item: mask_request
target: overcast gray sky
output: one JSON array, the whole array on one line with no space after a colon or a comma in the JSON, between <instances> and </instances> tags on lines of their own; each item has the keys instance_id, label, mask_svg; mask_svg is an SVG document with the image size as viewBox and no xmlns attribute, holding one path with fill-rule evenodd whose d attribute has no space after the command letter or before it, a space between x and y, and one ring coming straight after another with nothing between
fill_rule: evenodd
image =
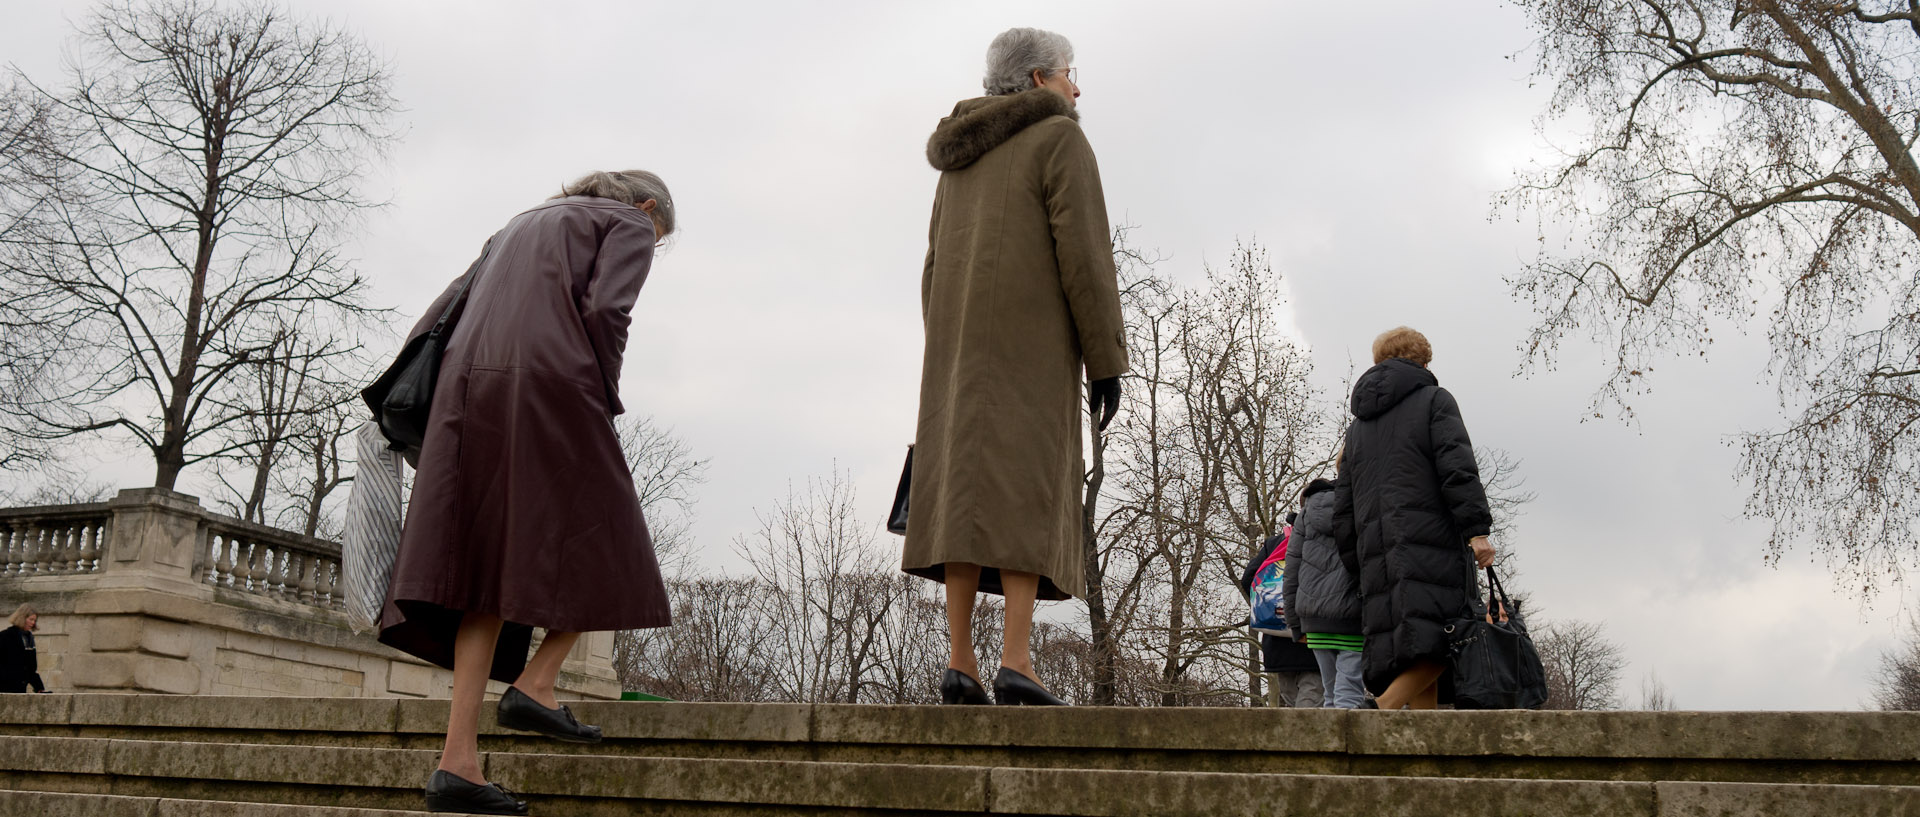
<instances>
[{"instance_id":1,"label":"overcast gray sky","mask_svg":"<svg viewBox=\"0 0 1920 817\"><path fill-rule=\"evenodd\" d=\"M1521 554L1522 584L1548 616L1600 621L1632 660L1621 687L1633 704L1641 678L1655 671L1684 709L1846 709L1864 706L1877 654L1895 642L1906 588L1893 588L1870 608L1835 583L1808 542L1774 568L1762 562L1766 527L1739 517L1745 497L1727 435L1776 423L1780 411L1765 378L1765 335L1726 337L1708 360L1664 364L1635 426L1582 418L1604 371L1603 350L1568 344L1556 370L1518 377L1518 345L1532 317L1502 283L1535 249L1532 221L1493 214L1490 198L1547 146L1532 127L1547 90L1529 83L1528 35L1518 11L1495 1L1340 3L480 2L297 0L295 9L349 26L391 60L407 133L366 189L389 200L350 250L384 302L413 319L501 223L585 170L642 167L660 172L674 190L682 231L639 297L623 386L624 403L677 429L711 465L693 533L707 565L731 566L730 542L793 483L840 468L851 472L870 517L880 520L912 432L920 349L917 287L935 175L921 156L926 134L957 100L977 95L986 42L1009 26L1048 27L1073 39L1082 87L1082 123L1099 157L1112 220L1136 225L1134 243L1167 256L1162 269L1190 281L1245 239L1265 244L1291 289L1293 318L1327 389L1338 391L1379 330L1409 323L1433 339L1436 374L1459 398L1476 443L1511 451L1537 496L1504 546ZM89 3L0 0L0 58L46 83L58 77L61 45ZM125 486L150 477L151 463L102 456L97 474Z\"/></svg>"}]
</instances>

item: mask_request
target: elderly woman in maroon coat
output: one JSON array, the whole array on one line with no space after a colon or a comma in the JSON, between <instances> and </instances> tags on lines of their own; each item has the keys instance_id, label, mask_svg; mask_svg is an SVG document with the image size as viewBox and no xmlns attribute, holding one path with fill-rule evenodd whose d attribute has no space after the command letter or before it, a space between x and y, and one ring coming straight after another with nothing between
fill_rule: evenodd
<instances>
[{"instance_id":1,"label":"elderly woman in maroon coat","mask_svg":"<svg viewBox=\"0 0 1920 817\"><path fill-rule=\"evenodd\" d=\"M477 719L488 677L512 684L498 704L500 725L574 742L598 742L599 728L580 724L556 700L554 687L562 662L581 632L659 627L669 624L669 605L644 518L611 418L622 412L618 386L632 306L648 274L656 242L674 230L674 210L667 188L654 173L594 173L564 188L561 195L515 217L490 240L446 347L391 586L381 619L380 641L455 671L445 752L426 790L429 811L524 815L526 805L484 779L477 752ZM411 334L425 334L464 282L450 284ZM544 627L546 636L529 662L531 628Z\"/></svg>"}]
</instances>

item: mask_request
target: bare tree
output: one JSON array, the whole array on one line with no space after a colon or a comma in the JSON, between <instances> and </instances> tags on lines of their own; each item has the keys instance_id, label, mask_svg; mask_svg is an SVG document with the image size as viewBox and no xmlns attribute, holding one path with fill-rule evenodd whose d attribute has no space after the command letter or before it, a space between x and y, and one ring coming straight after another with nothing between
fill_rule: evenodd
<instances>
[{"instance_id":1,"label":"bare tree","mask_svg":"<svg viewBox=\"0 0 1920 817\"><path fill-rule=\"evenodd\" d=\"M671 575L683 572L691 556L690 533L696 499L694 487L705 482L709 460L695 458L690 445L671 428L659 426L651 416L638 417L628 414L616 418L615 423L624 456L631 472L657 556L664 572Z\"/></svg>"},{"instance_id":2,"label":"bare tree","mask_svg":"<svg viewBox=\"0 0 1920 817\"><path fill-rule=\"evenodd\" d=\"M1626 415L1665 355L1705 356L1713 340L1709 319L1765 324L1774 351L1771 367L1788 421L1784 428L1744 435L1741 473L1753 486L1746 512L1774 524L1768 550L1774 559L1793 542L1817 542L1842 575L1873 589L1920 556L1914 524L1919 510L1915 435L1920 427L1920 287L1913 272L1920 227L1920 166L1912 151L1920 125L1920 65L1911 58L1920 41L1920 6L1898 0L1835 2L1804 0L1520 0L1540 35L1536 73L1556 87L1541 128L1559 119L1591 122L1591 131L1555 164L1525 176L1504 201L1574 227L1584 239L1556 252L1542 233L1543 254L1510 282L1517 296L1532 301L1541 317L1524 346L1532 364L1550 364L1564 338L1590 336L1614 348L1614 367L1593 401L1596 416L1611 407Z\"/></svg>"},{"instance_id":3,"label":"bare tree","mask_svg":"<svg viewBox=\"0 0 1920 817\"><path fill-rule=\"evenodd\" d=\"M755 578L702 577L677 579L668 583L673 602L673 627L619 632L615 662L623 689L643 690L676 700L755 702L773 700L767 649L781 623L763 618L749 601L767 588Z\"/></svg>"},{"instance_id":4,"label":"bare tree","mask_svg":"<svg viewBox=\"0 0 1920 817\"><path fill-rule=\"evenodd\" d=\"M53 104L15 83L0 88L0 243L28 239L37 227L43 199L55 189ZM51 400L49 388L65 355L72 350L67 332L26 310L20 298L0 298L0 415L15 414L23 407ZM39 440L15 434L0 434L0 471L18 471L50 460L51 447Z\"/></svg>"},{"instance_id":5,"label":"bare tree","mask_svg":"<svg viewBox=\"0 0 1920 817\"><path fill-rule=\"evenodd\" d=\"M1226 268L1207 268L1204 285L1183 290L1141 268L1137 280L1123 281L1134 369L1128 411L1115 426L1103 458L1104 486L1110 493L1090 563L1108 601L1106 632L1117 648L1111 663L1097 675L1096 701L1110 688L1117 699L1121 665L1148 657L1159 667L1154 685L1162 705L1244 702L1260 697L1259 648L1244 628L1246 601L1237 584L1241 569L1265 539L1278 532L1303 483L1326 466L1339 429L1338 413L1312 388L1306 352L1281 331L1279 280L1258 245L1239 246Z\"/></svg>"},{"instance_id":6,"label":"bare tree","mask_svg":"<svg viewBox=\"0 0 1920 817\"><path fill-rule=\"evenodd\" d=\"M760 519L760 529L736 542L736 552L751 565L762 591L743 602L751 606L755 614L780 624L766 646L769 662L769 679L779 700L857 703L865 680L880 658L879 630L898 598L890 592L895 567L874 548L875 528L858 520L854 490L848 477L837 469L830 477L809 479L804 494L792 490Z\"/></svg>"},{"instance_id":7,"label":"bare tree","mask_svg":"<svg viewBox=\"0 0 1920 817\"><path fill-rule=\"evenodd\" d=\"M1100 430L1090 407L1088 419L1091 442L1089 450L1090 464L1084 479L1082 526L1086 591L1085 606L1089 627L1085 691L1077 699L1101 706L1115 705L1118 701L1121 649L1116 614L1126 617L1146 575L1137 561L1129 575L1118 575L1125 567L1112 564L1118 549L1103 541L1103 535L1111 536L1115 532L1101 520L1101 499L1106 488L1108 435ZM1165 316L1155 310L1155 305L1163 302L1168 284L1152 273L1159 256L1132 247L1128 240L1130 225L1115 225L1112 238L1113 253L1123 306L1128 318L1130 356L1139 354L1141 332L1154 333L1162 326L1154 320ZM1157 357L1150 362L1156 373L1161 362ZM1158 406L1150 402L1148 408L1150 415ZM1134 356L1137 381L1140 364ZM1144 318L1146 327L1134 326ZM1146 381L1158 382L1151 373Z\"/></svg>"},{"instance_id":8,"label":"bare tree","mask_svg":"<svg viewBox=\"0 0 1920 817\"><path fill-rule=\"evenodd\" d=\"M1641 682L1639 710L1648 711L1674 711L1677 707L1675 701L1665 685L1658 677L1656 673L1650 672Z\"/></svg>"},{"instance_id":9,"label":"bare tree","mask_svg":"<svg viewBox=\"0 0 1920 817\"><path fill-rule=\"evenodd\" d=\"M1606 638L1604 625L1575 620L1553 622L1535 629L1535 642L1546 671L1549 694L1544 709L1596 710L1613 709L1619 705L1619 678L1626 664L1622 647Z\"/></svg>"},{"instance_id":10,"label":"bare tree","mask_svg":"<svg viewBox=\"0 0 1920 817\"><path fill-rule=\"evenodd\" d=\"M1504 543L1513 535L1517 519L1524 511L1524 506L1536 498L1538 494L1525 488L1525 480L1520 472L1521 462L1504 449L1475 445L1475 453L1481 481L1486 493L1492 516L1490 535L1494 541ZM1500 554L1503 558L1509 555L1503 547Z\"/></svg>"},{"instance_id":11,"label":"bare tree","mask_svg":"<svg viewBox=\"0 0 1920 817\"><path fill-rule=\"evenodd\" d=\"M123 0L106 4L84 23L68 83L58 90L17 75L62 127L50 144L58 190L36 197L28 229L0 238L0 272L21 313L58 327L93 351L45 400L30 401L11 412L15 435L45 441L102 433L130 437L152 453L157 487L172 488L188 465L241 451L253 443L243 431L247 367L274 350L293 319L347 328L380 316L363 302L361 280L337 250L341 228L371 204L355 191L370 161L393 137L386 120L395 107L386 66L359 39L330 26L293 19L272 5L218 6L203 0Z\"/></svg>"},{"instance_id":12,"label":"bare tree","mask_svg":"<svg viewBox=\"0 0 1920 817\"><path fill-rule=\"evenodd\" d=\"M1883 653L1872 683L1874 702L1881 710L1920 711L1920 620L1911 620L1901 644Z\"/></svg>"},{"instance_id":13,"label":"bare tree","mask_svg":"<svg viewBox=\"0 0 1920 817\"><path fill-rule=\"evenodd\" d=\"M113 495L113 487L89 479L86 473L57 460L37 464L32 470L14 473L7 484L0 484L0 504L12 506L30 506L90 503L103 501Z\"/></svg>"},{"instance_id":14,"label":"bare tree","mask_svg":"<svg viewBox=\"0 0 1920 817\"><path fill-rule=\"evenodd\" d=\"M262 524L271 523L317 536L328 521L325 511L327 499L352 478L344 470L347 432L355 425L359 403L355 380L371 366L361 348L319 330L296 314L295 320L278 330L266 348L237 370L232 393L217 396L222 408L237 418L230 428L228 452L215 464L214 477L226 491L213 501L234 516Z\"/></svg>"}]
</instances>

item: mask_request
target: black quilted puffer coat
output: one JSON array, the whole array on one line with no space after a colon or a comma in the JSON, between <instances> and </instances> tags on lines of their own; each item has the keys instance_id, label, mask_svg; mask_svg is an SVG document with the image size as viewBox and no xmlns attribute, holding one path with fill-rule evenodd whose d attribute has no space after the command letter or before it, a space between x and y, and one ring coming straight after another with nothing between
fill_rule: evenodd
<instances>
[{"instance_id":1,"label":"black quilted puffer coat","mask_svg":"<svg viewBox=\"0 0 1920 817\"><path fill-rule=\"evenodd\" d=\"M1335 538L1343 558L1359 577L1362 597L1363 662L1365 685L1378 695L1402 672L1419 660L1447 661L1446 622L1465 615L1477 584L1469 539L1489 533L1491 518L1472 447L1456 401L1426 368L1405 359L1390 359L1366 371L1356 383L1350 404L1355 418L1348 431L1342 475L1335 492Z\"/></svg>"}]
</instances>

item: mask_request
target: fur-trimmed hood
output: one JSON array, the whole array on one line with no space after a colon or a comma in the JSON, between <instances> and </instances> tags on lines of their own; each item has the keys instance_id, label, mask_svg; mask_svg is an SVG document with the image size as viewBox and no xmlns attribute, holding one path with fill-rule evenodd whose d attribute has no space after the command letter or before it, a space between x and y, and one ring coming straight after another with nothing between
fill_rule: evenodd
<instances>
[{"instance_id":1,"label":"fur-trimmed hood","mask_svg":"<svg viewBox=\"0 0 1920 817\"><path fill-rule=\"evenodd\" d=\"M935 169L943 172L966 167L1028 127L1053 116L1064 116L1077 121L1079 116L1072 102L1059 94L1044 88L1034 88L1017 94L970 99L958 103L950 116L942 119L927 142L927 158Z\"/></svg>"}]
</instances>

